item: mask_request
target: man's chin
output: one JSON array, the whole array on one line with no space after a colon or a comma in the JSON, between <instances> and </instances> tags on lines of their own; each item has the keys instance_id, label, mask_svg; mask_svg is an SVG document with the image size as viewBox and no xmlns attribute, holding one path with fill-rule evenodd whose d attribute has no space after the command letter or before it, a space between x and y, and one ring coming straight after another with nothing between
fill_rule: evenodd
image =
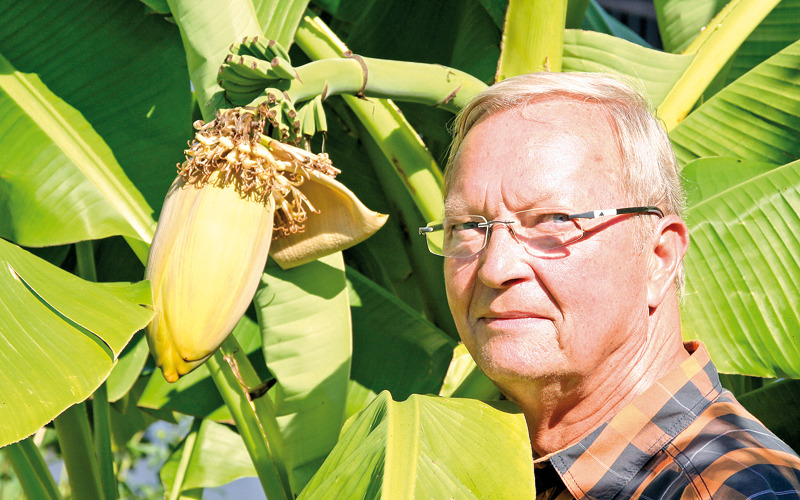
<instances>
[{"instance_id":1,"label":"man's chin","mask_svg":"<svg viewBox=\"0 0 800 500\"><path fill-rule=\"evenodd\" d=\"M482 346L477 353L476 362L483 372L491 379L502 386L504 382L542 380L551 379L565 372L565 363L564 354L560 349L554 339L545 344L539 343L520 343L518 338L514 339L494 337Z\"/></svg>"}]
</instances>

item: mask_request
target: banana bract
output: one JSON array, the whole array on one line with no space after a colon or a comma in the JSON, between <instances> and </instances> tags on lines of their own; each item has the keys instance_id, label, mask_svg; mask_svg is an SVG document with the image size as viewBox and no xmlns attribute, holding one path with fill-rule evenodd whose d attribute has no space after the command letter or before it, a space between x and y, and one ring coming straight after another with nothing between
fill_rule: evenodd
<instances>
[{"instance_id":1,"label":"banana bract","mask_svg":"<svg viewBox=\"0 0 800 500\"><path fill-rule=\"evenodd\" d=\"M283 267L293 267L351 246L365 239L382 226L387 216L370 211L345 187L332 177L338 172L325 154L318 155L262 136L267 108L235 108L219 112L213 122L195 124L198 131L165 201L150 251L145 276L151 283L156 314L147 329L148 344L157 364L168 381L175 381L201 364L219 347L246 310L256 290L269 254Z\"/></svg>"}]
</instances>

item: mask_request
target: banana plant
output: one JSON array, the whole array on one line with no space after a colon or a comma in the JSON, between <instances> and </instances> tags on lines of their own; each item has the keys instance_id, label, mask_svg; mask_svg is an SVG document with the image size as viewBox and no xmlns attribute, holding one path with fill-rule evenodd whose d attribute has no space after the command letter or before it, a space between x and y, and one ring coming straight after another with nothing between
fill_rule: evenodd
<instances>
[{"instance_id":1,"label":"banana plant","mask_svg":"<svg viewBox=\"0 0 800 500\"><path fill-rule=\"evenodd\" d=\"M0 5L0 96L5 110L0 137L7 153L0 167L0 254L2 354L25 379L9 378L0 411L10 412L0 436L1 456L14 468L14 484L32 498L115 498L120 496L118 455L156 419L192 418L191 429L160 470L167 498L192 498L239 477L257 477L268 498L448 495L460 498L534 496L524 418L506 403L460 347L444 297L440 262L426 250L413 228L441 214L441 164L447 150L447 122L470 97L497 79L529 71L609 71L639 79L663 118L685 173L693 244L686 262L688 284L683 317L686 337L702 339L746 406L792 444L799 443L793 420L775 414L796 406L800 356L792 336L797 330L798 174L800 27L782 22L800 15L799 0L655 1L665 51L649 47L592 1L484 0L429 2L410 10L404 2L269 0L147 0L37 1L28 6ZM197 152L218 115L232 109L263 109L263 144L248 143L247 161L256 162L286 142L314 154L326 153L339 173L336 179L370 210L390 215L380 231L352 248L286 265L285 242L274 240L269 261L252 264L254 290L243 294L236 312L214 313L191 328L194 332L219 319L227 322L211 343L196 337L183 346L195 369L169 384L148 354L148 340L140 330L164 308L161 289L142 279L157 219L174 210L169 192L187 145ZM57 485L42 458L43 438L56 433L70 483ZM204 281L204 260L193 263L192 280ZM230 223L230 239L248 229ZM182 232L191 226L179 217L172 224ZM243 156L239 148L227 148L223 155ZM161 270L147 276L162 284Z\"/></svg>"}]
</instances>

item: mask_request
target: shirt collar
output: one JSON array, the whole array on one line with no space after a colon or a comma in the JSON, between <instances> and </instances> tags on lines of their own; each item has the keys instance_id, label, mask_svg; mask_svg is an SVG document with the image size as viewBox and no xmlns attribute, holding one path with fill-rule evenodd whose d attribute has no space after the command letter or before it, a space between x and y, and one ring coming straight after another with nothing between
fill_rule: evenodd
<instances>
[{"instance_id":1,"label":"shirt collar","mask_svg":"<svg viewBox=\"0 0 800 500\"><path fill-rule=\"evenodd\" d=\"M697 341L683 343L690 357L671 370L614 416L576 444L547 457L558 472L567 487L576 498L612 498L629 482L648 460L689 425L722 391L717 372L704 345Z\"/></svg>"}]
</instances>

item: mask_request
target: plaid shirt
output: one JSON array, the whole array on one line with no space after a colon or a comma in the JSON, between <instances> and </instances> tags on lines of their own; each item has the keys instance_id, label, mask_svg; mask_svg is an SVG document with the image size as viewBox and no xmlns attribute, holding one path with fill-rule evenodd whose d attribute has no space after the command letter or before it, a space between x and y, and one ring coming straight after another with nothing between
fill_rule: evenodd
<instances>
[{"instance_id":1,"label":"plaid shirt","mask_svg":"<svg viewBox=\"0 0 800 500\"><path fill-rule=\"evenodd\" d=\"M631 402L610 420L600 426L576 444L535 461L537 500L577 498L608 499L638 498L647 499L760 499L777 498L784 500L800 498L800 457L741 406L730 392L722 388L715 368L701 342L689 342L684 345L691 356Z\"/></svg>"}]
</instances>

